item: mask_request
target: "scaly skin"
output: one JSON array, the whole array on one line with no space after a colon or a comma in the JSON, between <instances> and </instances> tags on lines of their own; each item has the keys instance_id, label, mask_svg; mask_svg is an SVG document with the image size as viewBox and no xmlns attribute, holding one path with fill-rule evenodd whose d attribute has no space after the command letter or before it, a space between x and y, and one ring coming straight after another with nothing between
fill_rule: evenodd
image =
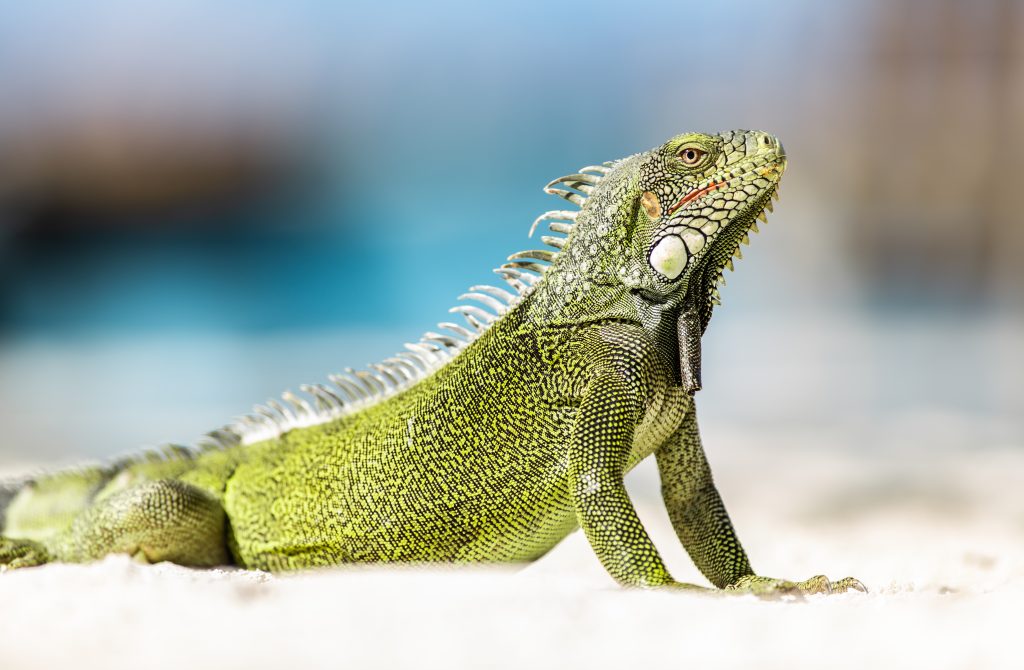
<instances>
[{"instance_id":1,"label":"scaly skin","mask_svg":"<svg viewBox=\"0 0 1024 670\"><path fill-rule=\"evenodd\" d=\"M0 564L17 568L53 560L86 561L119 551L149 562L168 560L197 567L224 564L278 571L355 562L526 562L544 554L579 525L603 566L623 586L701 588L672 580L622 485L625 473L653 453L659 466L664 500L677 535L699 569L716 588L767 595L840 591L864 586L850 578L833 583L821 576L797 583L754 575L716 489L699 439L693 394L700 388L700 339L717 301L720 274L770 203L787 162L779 142L763 132L734 131L719 135L685 134L647 152L557 180L547 189L583 207L540 218L566 220L549 226L569 238L544 238L561 252L526 252L499 270L518 294L508 303L476 297L501 315L469 310L468 322L477 331L462 339L429 334L413 355L336 382L335 389L311 388L318 410L290 393L257 416L214 433L218 448L178 450L35 479L9 494ZM445 358L447 362L421 370L425 361Z\"/></svg>"}]
</instances>

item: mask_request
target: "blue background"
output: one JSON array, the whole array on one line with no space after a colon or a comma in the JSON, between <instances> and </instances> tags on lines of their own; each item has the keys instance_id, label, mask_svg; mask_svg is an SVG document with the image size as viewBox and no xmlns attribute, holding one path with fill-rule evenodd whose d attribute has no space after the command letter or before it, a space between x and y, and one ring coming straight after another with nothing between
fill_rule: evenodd
<instances>
[{"instance_id":1,"label":"blue background","mask_svg":"<svg viewBox=\"0 0 1024 670\"><path fill-rule=\"evenodd\" d=\"M907 3L497 3L105 2L0 6L0 416L0 458L12 462L102 456L165 440L188 441L269 395L388 354L445 316L455 297L513 252L532 245L524 236L534 216L560 203L540 191L545 182L577 168L647 149L682 131L759 128L779 134L791 158L777 213L737 267L709 333L706 403L712 421L849 428L852 443L871 442L867 425L914 434L927 424L954 442L1018 443L1022 430L1022 238L1016 195L1024 139L1012 113L1021 107L1020 12L1001 2L948 3L926 15Z\"/></svg>"}]
</instances>

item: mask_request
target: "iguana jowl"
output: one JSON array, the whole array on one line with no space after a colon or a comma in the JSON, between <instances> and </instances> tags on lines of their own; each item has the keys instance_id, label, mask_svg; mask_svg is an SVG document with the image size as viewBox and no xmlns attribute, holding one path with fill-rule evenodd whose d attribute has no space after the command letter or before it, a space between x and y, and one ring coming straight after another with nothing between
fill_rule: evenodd
<instances>
[{"instance_id":1,"label":"iguana jowl","mask_svg":"<svg viewBox=\"0 0 1024 670\"><path fill-rule=\"evenodd\" d=\"M698 568L715 586L762 592L813 592L864 587L851 578L832 583L820 576L798 584L754 575L713 482L698 434L693 393L700 388L700 339L717 302L721 274L771 205L787 160L778 139L764 132L732 131L717 135L681 134L658 148L557 179L545 189L581 208L539 216L551 233L541 238L556 251L521 251L496 270L510 288L473 287L458 308L469 327L446 322L402 353L364 371L351 370L273 402L206 437L197 448L169 447L111 464L52 474L8 486L0 564L16 568L52 561L86 561L119 551L149 562L167 560L197 567L231 563L250 568L286 570L354 562L523 562L541 556L579 525L607 571L622 585L689 587L672 580L623 487L624 474L651 453L657 458L665 503L676 532Z\"/></svg>"}]
</instances>

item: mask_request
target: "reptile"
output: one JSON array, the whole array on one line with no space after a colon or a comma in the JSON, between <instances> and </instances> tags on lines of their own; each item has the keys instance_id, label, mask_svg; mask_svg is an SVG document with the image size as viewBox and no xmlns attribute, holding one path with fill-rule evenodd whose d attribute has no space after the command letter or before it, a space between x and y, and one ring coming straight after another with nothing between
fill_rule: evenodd
<instances>
[{"instance_id":1,"label":"reptile","mask_svg":"<svg viewBox=\"0 0 1024 670\"><path fill-rule=\"evenodd\" d=\"M108 463L35 476L0 486L0 564L7 570L58 561L85 562L124 552L141 561L282 571L352 563L458 563L527 562L540 557L578 527L609 574L622 586L734 591L764 595L866 590L856 578L789 581L755 574L713 481L697 427L695 395L701 388L701 338L719 301L724 272L772 207L788 160L779 139L765 132L738 130L716 134L686 133L644 153L583 168L544 187L573 206L541 214L529 232L543 224L546 249L518 252L496 270L504 286L473 286L453 310L465 323L447 322L378 364L329 376L329 383L307 385L268 402L189 446L170 445ZM664 502L676 534L697 568L715 588L678 582L671 577L624 487L624 474L652 454L656 459Z\"/></svg>"}]
</instances>

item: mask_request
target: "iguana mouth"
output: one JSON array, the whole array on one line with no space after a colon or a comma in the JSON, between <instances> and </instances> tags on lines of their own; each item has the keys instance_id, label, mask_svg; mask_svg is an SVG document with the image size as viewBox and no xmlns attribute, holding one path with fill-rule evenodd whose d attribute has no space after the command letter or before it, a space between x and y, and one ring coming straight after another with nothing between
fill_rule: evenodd
<instances>
[{"instance_id":1,"label":"iguana mouth","mask_svg":"<svg viewBox=\"0 0 1024 670\"><path fill-rule=\"evenodd\" d=\"M724 179L720 181L712 181L704 187L697 188L683 196L677 203L668 209L667 214L670 216L676 212L679 208L688 203L701 198L719 188L726 186L730 180Z\"/></svg>"}]
</instances>

